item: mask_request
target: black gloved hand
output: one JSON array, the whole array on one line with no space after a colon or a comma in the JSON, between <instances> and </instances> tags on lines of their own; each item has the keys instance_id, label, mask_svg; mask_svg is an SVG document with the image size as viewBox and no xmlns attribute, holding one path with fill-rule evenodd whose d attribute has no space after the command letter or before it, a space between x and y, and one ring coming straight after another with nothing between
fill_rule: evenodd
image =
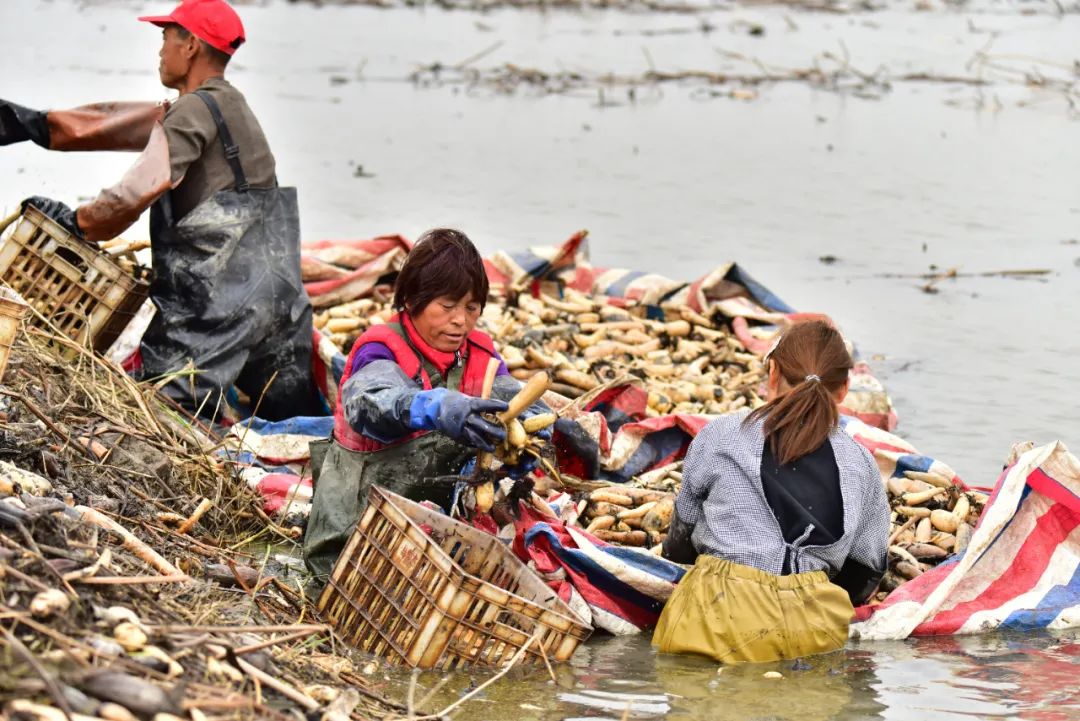
<instances>
[{"instance_id":1,"label":"black gloved hand","mask_svg":"<svg viewBox=\"0 0 1080 721\"><path fill-rule=\"evenodd\" d=\"M47 111L39 111L0 99L0 146L31 140L41 147L49 148L50 136L47 120Z\"/></svg>"},{"instance_id":2,"label":"black gloved hand","mask_svg":"<svg viewBox=\"0 0 1080 721\"><path fill-rule=\"evenodd\" d=\"M850 600L853 606L859 606L867 602L873 595L884 577L887 566L887 561L882 563L881 571L866 566L848 557L838 572L831 580L833 584L839 586L848 592Z\"/></svg>"},{"instance_id":3,"label":"black gloved hand","mask_svg":"<svg viewBox=\"0 0 1080 721\"><path fill-rule=\"evenodd\" d=\"M668 534L662 545L662 557L673 562L689 565L695 563L699 554L692 541L693 526L687 523L679 516L678 512L673 510Z\"/></svg>"},{"instance_id":4,"label":"black gloved hand","mask_svg":"<svg viewBox=\"0 0 1080 721\"><path fill-rule=\"evenodd\" d=\"M21 209L24 213L27 205L32 205L79 239L85 240L84 236L77 223L76 212L64 203L56 200L40 196L32 196L22 201Z\"/></svg>"},{"instance_id":5,"label":"black gloved hand","mask_svg":"<svg viewBox=\"0 0 1080 721\"><path fill-rule=\"evenodd\" d=\"M484 419L481 414L499 412L507 409L507 403L497 400L487 400L466 395L460 392L441 388L418 392L412 401L409 412L411 428L438 431L464 445L488 451L494 450L494 445L506 438L504 429Z\"/></svg>"}]
</instances>

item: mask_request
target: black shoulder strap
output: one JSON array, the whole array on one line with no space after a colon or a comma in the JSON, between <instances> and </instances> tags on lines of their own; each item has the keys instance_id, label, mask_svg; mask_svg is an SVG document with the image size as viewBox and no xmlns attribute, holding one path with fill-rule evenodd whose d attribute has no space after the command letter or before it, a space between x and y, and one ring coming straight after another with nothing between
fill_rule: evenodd
<instances>
[{"instance_id":1,"label":"black shoulder strap","mask_svg":"<svg viewBox=\"0 0 1080 721\"><path fill-rule=\"evenodd\" d=\"M239 158L239 147L234 143L223 115L216 100L205 90L195 90L195 94L201 98L206 105L217 127L222 144L226 160L233 172L235 181L235 190L242 193L247 191L250 187L244 174Z\"/></svg>"}]
</instances>

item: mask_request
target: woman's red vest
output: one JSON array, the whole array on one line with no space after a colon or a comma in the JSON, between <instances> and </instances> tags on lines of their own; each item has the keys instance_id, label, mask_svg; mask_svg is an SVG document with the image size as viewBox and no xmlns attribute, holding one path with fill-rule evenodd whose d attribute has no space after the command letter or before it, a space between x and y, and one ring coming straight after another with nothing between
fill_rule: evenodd
<instances>
[{"instance_id":1,"label":"woman's red vest","mask_svg":"<svg viewBox=\"0 0 1080 721\"><path fill-rule=\"evenodd\" d=\"M391 444L384 444L355 431L345 419L341 391L355 370L354 363L360 349L367 343L380 343L389 348L396 362L408 377L419 379L424 390L432 389L431 379L421 358L404 335L405 331L395 315L388 323L370 327L356 341L348 357L339 385L338 396L334 414L334 439L348 450L363 452L375 451L392 445L396 445L424 434L427 431L419 431L405 436ZM464 370L458 390L468 395L479 396L482 392L484 379L489 360L496 356L493 340L485 333L475 330L467 335L461 351Z\"/></svg>"}]
</instances>

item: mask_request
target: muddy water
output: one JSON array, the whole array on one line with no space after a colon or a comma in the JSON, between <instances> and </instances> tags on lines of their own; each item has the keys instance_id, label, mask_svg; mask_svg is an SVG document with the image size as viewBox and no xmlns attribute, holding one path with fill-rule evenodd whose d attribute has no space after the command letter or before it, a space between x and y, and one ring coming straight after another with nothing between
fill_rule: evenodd
<instances>
[{"instance_id":1,"label":"muddy water","mask_svg":"<svg viewBox=\"0 0 1080 721\"><path fill-rule=\"evenodd\" d=\"M1029 719L1068 719L1080 717L1080 696L1075 681L1080 655L1080 632L1051 635L992 635L869 644L797 662L729 667L718 673L716 666L695 658L656 655L641 638L620 638L589 642L568 664L556 667L556 680L530 672L511 675L512 682L491 687L469 717L479 719L517 719L521 721L576 721L580 719L684 719L688 721L739 721L747 719L809 721L872 719L940 719L947 721L976 718ZM444 697L449 701L484 677L454 679ZM420 676L418 688L427 688L439 678L431 674ZM767 671L780 671L784 679L763 679Z\"/></svg>"},{"instance_id":2,"label":"muddy water","mask_svg":"<svg viewBox=\"0 0 1080 721\"><path fill-rule=\"evenodd\" d=\"M985 3L967 11L916 12L904 2L878 13L805 13L781 7L737 8L694 15L593 12L387 10L266 2L243 8L249 39L229 73L259 114L277 155L280 179L300 188L303 233L307 239L417 233L436 224L463 227L486 252L559 242L579 228L589 228L593 261L691 279L726 260L737 260L790 304L834 316L883 378L901 415L900 433L975 484L991 484L1012 441L1060 439L1079 444L1080 252L1079 127L1056 83L1069 77L1080 32L1080 14L1057 15L1051 4ZM493 689L484 718L619 718L630 700L636 717L713 718L1076 717L1077 636L1038 635L866 645L786 674L781 686L765 684L758 669L724 672L690 659L656 658L642 638L592 642L560 673L557 692L542 680L522 679ZM2 95L36 107L67 106L104 99L166 98L156 78L157 32L132 20L161 3L6 0L0 7L0 45L5 49ZM452 67L419 87L409 74L434 62L484 70L510 64L584 76L640 74L648 69L777 74L815 66L835 72L841 58L878 79L916 73L984 78L989 86L926 82L860 83L849 73L838 78L846 93L789 82L750 88L756 99L740 102L692 83L601 86L587 81L563 96L524 86L507 95L487 84L469 87ZM73 203L120 176L130 155L59 155L21 146L0 150L0 206L10 208L24 195L44 193ZM938 283L930 295L918 274L954 267L965 273L1033 268L1051 271L1039 278L963 277ZM128 234L145 235L145 222Z\"/></svg>"}]
</instances>

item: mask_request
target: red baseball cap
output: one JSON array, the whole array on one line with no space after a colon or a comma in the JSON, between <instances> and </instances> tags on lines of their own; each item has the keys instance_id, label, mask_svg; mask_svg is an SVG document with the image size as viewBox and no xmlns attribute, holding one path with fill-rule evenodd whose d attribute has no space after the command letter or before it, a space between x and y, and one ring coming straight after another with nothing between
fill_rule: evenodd
<instances>
[{"instance_id":1,"label":"red baseball cap","mask_svg":"<svg viewBox=\"0 0 1080 721\"><path fill-rule=\"evenodd\" d=\"M168 16L142 16L137 20L151 23L160 27L172 24L181 26L201 40L224 53L231 55L245 42L245 32L240 18L233 8L223 0L184 0Z\"/></svg>"}]
</instances>

